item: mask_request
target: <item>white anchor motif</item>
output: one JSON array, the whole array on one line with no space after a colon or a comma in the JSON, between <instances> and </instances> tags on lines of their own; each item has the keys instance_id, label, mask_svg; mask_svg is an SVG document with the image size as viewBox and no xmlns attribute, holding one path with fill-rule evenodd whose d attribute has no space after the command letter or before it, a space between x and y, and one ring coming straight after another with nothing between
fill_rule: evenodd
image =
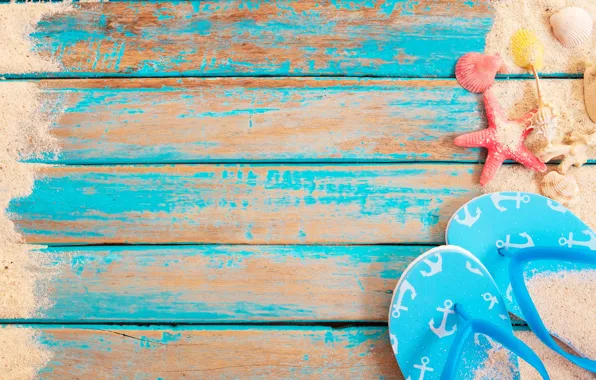
<instances>
[{"instance_id":1,"label":"white anchor motif","mask_svg":"<svg viewBox=\"0 0 596 380\"><path fill-rule=\"evenodd\" d=\"M498 304L498 299L490 293L488 292L487 292L482 295L482 296L485 301L490 302L490 304L488 308L488 310L492 310L495 304Z\"/></svg>"},{"instance_id":2,"label":"white anchor motif","mask_svg":"<svg viewBox=\"0 0 596 380\"><path fill-rule=\"evenodd\" d=\"M502 347L502 345L496 342L491 338L488 336L484 334L479 333L475 333L474 336L474 341L476 345L481 345L480 342L480 336L484 337L485 338L492 349L498 349Z\"/></svg>"},{"instance_id":3,"label":"white anchor motif","mask_svg":"<svg viewBox=\"0 0 596 380\"><path fill-rule=\"evenodd\" d=\"M434 318L430 320L429 325L430 328L440 339L444 337L449 336L455 333L457 329L457 325L453 325L453 327L451 330L447 330L446 327L448 316L451 314L455 314L455 312L452 308L454 303L450 300L446 300L444 303L444 308L439 307L435 309L443 314L442 320L439 328L435 327Z\"/></svg>"},{"instance_id":4,"label":"white anchor motif","mask_svg":"<svg viewBox=\"0 0 596 380\"><path fill-rule=\"evenodd\" d=\"M506 320L508 317L507 315L499 314L499 316L502 320Z\"/></svg>"},{"instance_id":5,"label":"white anchor motif","mask_svg":"<svg viewBox=\"0 0 596 380\"><path fill-rule=\"evenodd\" d=\"M442 271L442 258L440 254L433 255L437 258L437 262L432 262L432 261L428 259L424 259L423 262L429 266L430 270L428 271L420 271L420 274L425 277L430 277Z\"/></svg>"},{"instance_id":6,"label":"white anchor motif","mask_svg":"<svg viewBox=\"0 0 596 380\"><path fill-rule=\"evenodd\" d=\"M420 370L420 374L419 375L418 380L424 380L425 374L427 372L432 372L435 370L432 368L427 366L431 360L427 357L423 357L421 360L421 364L417 364L413 365L413 367ZM411 380L411 376L408 376L407 380Z\"/></svg>"},{"instance_id":7,"label":"white anchor motif","mask_svg":"<svg viewBox=\"0 0 596 380\"><path fill-rule=\"evenodd\" d=\"M398 342L397 338L394 334L390 334L390 338L391 346L395 355L399 354L398 353Z\"/></svg>"},{"instance_id":8,"label":"white anchor motif","mask_svg":"<svg viewBox=\"0 0 596 380\"><path fill-rule=\"evenodd\" d=\"M476 274L480 276L483 276L482 272L477 268L473 268L470 262L468 260L466 263L466 269L472 273Z\"/></svg>"},{"instance_id":9,"label":"white anchor motif","mask_svg":"<svg viewBox=\"0 0 596 380\"><path fill-rule=\"evenodd\" d=\"M476 208L476 215L472 217L469 211L467 203L463 208L464 210L464 218L462 219L456 214L453 218L457 223L470 227L472 227L480 217L482 213L480 208Z\"/></svg>"},{"instance_id":10,"label":"white anchor motif","mask_svg":"<svg viewBox=\"0 0 596 380\"><path fill-rule=\"evenodd\" d=\"M521 232L518 236L525 238L527 242L523 243L511 243L510 240L510 234L506 235L506 237L505 241L501 240L496 241L496 247L499 248L521 248L534 247L534 243L533 240L530 235L525 232Z\"/></svg>"},{"instance_id":11,"label":"white anchor motif","mask_svg":"<svg viewBox=\"0 0 596 380\"><path fill-rule=\"evenodd\" d=\"M506 290L506 292L505 297L511 302L513 302L512 293L512 286L513 285L509 284Z\"/></svg>"},{"instance_id":12,"label":"white anchor motif","mask_svg":"<svg viewBox=\"0 0 596 380\"><path fill-rule=\"evenodd\" d=\"M596 250L596 235L590 230L581 231L591 238L587 241L581 241L573 240L573 232L570 232L568 239L561 237L558 242L562 246L568 245L566 246L569 248L576 246L582 246L587 247L591 250Z\"/></svg>"},{"instance_id":13,"label":"white anchor motif","mask_svg":"<svg viewBox=\"0 0 596 380\"><path fill-rule=\"evenodd\" d=\"M556 202L550 199L548 199L547 202L548 207L555 211L563 213L567 212L567 209L563 206Z\"/></svg>"},{"instance_id":14,"label":"white anchor motif","mask_svg":"<svg viewBox=\"0 0 596 380\"><path fill-rule=\"evenodd\" d=\"M392 314L393 318L399 318L402 310L407 311L409 307L402 306L403 299L406 293L411 292L411 300L414 300L417 295L415 288L405 279L399 289L398 297L393 309Z\"/></svg>"},{"instance_id":15,"label":"white anchor motif","mask_svg":"<svg viewBox=\"0 0 596 380\"><path fill-rule=\"evenodd\" d=\"M522 203L530 203L530 196L526 194L527 195L521 195L521 193L517 191L516 195L505 195L502 193L495 193L490 196L495 208L501 212L507 211L508 209L500 205L500 201L512 200L516 200L516 208L519 209Z\"/></svg>"}]
</instances>

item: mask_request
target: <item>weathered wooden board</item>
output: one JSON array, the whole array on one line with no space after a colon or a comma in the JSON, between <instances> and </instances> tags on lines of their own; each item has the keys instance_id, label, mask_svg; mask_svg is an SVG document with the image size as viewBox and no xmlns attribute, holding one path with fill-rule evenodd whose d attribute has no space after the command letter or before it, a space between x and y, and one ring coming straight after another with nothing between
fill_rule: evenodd
<instances>
[{"instance_id":1,"label":"weathered wooden board","mask_svg":"<svg viewBox=\"0 0 596 380\"><path fill-rule=\"evenodd\" d=\"M212 161L394 161L478 161L483 157L478 150L457 148L451 143L455 136L485 127L485 122L479 96L463 90L455 80L408 80L297 78L231 78L205 79L170 79L48 80L40 82L42 103L47 112L65 111L56 121L52 133L57 137L62 148L59 160L47 159L41 161L72 164L208 162ZM10 80L0 85L11 86Z\"/></svg>"},{"instance_id":2,"label":"weathered wooden board","mask_svg":"<svg viewBox=\"0 0 596 380\"><path fill-rule=\"evenodd\" d=\"M40 379L189 379L347 379L403 379L393 355L386 327L363 327L340 329L321 327L251 327L226 326L222 327L173 327L161 326L149 327L96 326L49 326L41 328L41 342L55 353L53 359L41 372Z\"/></svg>"},{"instance_id":3,"label":"weathered wooden board","mask_svg":"<svg viewBox=\"0 0 596 380\"><path fill-rule=\"evenodd\" d=\"M189 2L152 2L130 1L120 3L80 4L77 11L55 16L42 21L32 36L38 53L63 65L63 71L47 75L72 76L152 76L179 75L192 76L285 75L388 76L395 77L452 76L456 59L468 51L483 51L485 36L493 22L486 2L466 0L377 1L321 0L288 0L269 2L258 0L210 0Z\"/></svg>"},{"instance_id":4,"label":"weathered wooden board","mask_svg":"<svg viewBox=\"0 0 596 380\"><path fill-rule=\"evenodd\" d=\"M47 249L54 265L47 268L51 281L42 287L48 289L47 299L52 303L49 308L41 310L37 320L56 322L99 322L110 321L176 323L181 322L206 323L221 322L310 321L386 321L392 293L401 273L412 260L431 247L419 246L242 246L207 245L203 246L133 246L59 247Z\"/></svg>"},{"instance_id":5,"label":"weathered wooden board","mask_svg":"<svg viewBox=\"0 0 596 380\"><path fill-rule=\"evenodd\" d=\"M41 170L42 179L36 182L32 195L12 202L9 208L17 226L28 242L45 244L146 243L292 244L297 243L439 243L444 241L444 226L453 213L468 200L477 195L478 165L454 164L400 164L368 166L364 165L223 165L79 166L50 167Z\"/></svg>"}]
</instances>

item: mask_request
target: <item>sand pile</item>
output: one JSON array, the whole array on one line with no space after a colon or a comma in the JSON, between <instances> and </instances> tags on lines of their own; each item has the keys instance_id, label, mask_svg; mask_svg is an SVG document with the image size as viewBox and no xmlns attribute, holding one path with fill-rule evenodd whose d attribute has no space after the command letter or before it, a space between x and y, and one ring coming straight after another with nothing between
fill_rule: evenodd
<instances>
[{"instance_id":1,"label":"sand pile","mask_svg":"<svg viewBox=\"0 0 596 380\"><path fill-rule=\"evenodd\" d=\"M45 367L49 362L52 356L50 352L37 344L38 334L34 329L14 327L4 327L0 329L0 372L3 380L22 380L35 378L39 369Z\"/></svg>"},{"instance_id":2,"label":"sand pile","mask_svg":"<svg viewBox=\"0 0 596 380\"><path fill-rule=\"evenodd\" d=\"M60 99L53 99L47 94L41 100L41 90L36 82L14 81L0 81L0 170L0 290L0 319L21 319L39 316L40 310L49 305L46 288L52 275L51 257L34 247L24 244L5 211L11 199L26 196L32 191L37 165L21 163L21 160L48 154L56 154L58 150L57 142L50 136L49 129L54 120L60 113ZM70 4L0 4L0 74L18 74L22 73L55 71L60 69L56 63L43 59L33 52L34 45L29 36L43 17L69 10ZM38 344L35 330L26 328L0 327L0 371L2 379L25 379L34 378L37 372L49 362L51 355L49 351Z\"/></svg>"},{"instance_id":3,"label":"sand pile","mask_svg":"<svg viewBox=\"0 0 596 380\"><path fill-rule=\"evenodd\" d=\"M66 12L72 9L72 5L67 2L59 4L40 3L20 4L0 4L0 49L0 75L8 73L13 74L59 71L60 67L58 63L42 58L34 52L34 43L28 36L34 32L38 22L44 18L52 15Z\"/></svg>"}]
</instances>

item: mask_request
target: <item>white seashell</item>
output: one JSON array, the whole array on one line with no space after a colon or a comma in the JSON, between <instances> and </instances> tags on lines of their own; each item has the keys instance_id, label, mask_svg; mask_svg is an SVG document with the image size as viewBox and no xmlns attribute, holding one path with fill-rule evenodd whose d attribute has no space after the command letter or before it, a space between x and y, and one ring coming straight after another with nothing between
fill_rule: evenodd
<instances>
[{"instance_id":1,"label":"white seashell","mask_svg":"<svg viewBox=\"0 0 596 380\"><path fill-rule=\"evenodd\" d=\"M576 201L580 191L576 180L573 176L560 174L556 171L551 171L542 179L541 188L542 194L566 206L572 205Z\"/></svg>"},{"instance_id":2,"label":"white seashell","mask_svg":"<svg viewBox=\"0 0 596 380\"><path fill-rule=\"evenodd\" d=\"M596 65L587 68L584 74L584 99L587 113L592 121L596 123Z\"/></svg>"},{"instance_id":3,"label":"white seashell","mask_svg":"<svg viewBox=\"0 0 596 380\"><path fill-rule=\"evenodd\" d=\"M571 48L575 47L586 41L592 33L593 26L593 22L592 18L588 12L581 8L575 7L566 7L551 16L550 21L554 34L556 37L564 47Z\"/></svg>"}]
</instances>

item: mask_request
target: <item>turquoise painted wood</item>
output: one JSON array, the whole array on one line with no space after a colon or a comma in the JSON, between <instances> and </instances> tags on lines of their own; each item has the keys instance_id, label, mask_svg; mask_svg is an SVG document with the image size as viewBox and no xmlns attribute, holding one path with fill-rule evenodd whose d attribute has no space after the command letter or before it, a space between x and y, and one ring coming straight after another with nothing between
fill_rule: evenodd
<instances>
[{"instance_id":1,"label":"turquoise painted wood","mask_svg":"<svg viewBox=\"0 0 596 380\"><path fill-rule=\"evenodd\" d=\"M407 0L361 1L335 0L287 0L271 2L256 0L211 0L188 2L151 2L131 1L119 3L79 4L76 11L43 20L32 36L38 53L63 65L63 71L45 74L41 77L112 76L301 76L306 75L404 77L453 77L455 59L470 51L484 51L485 35L492 25L492 16L484 1L455 0L413 1ZM0 73L11 78L11 73Z\"/></svg>"},{"instance_id":2,"label":"turquoise painted wood","mask_svg":"<svg viewBox=\"0 0 596 380\"><path fill-rule=\"evenodd\" d=\"M416 257L431 247L419 246L239 246L208 245L204 246L138 246L58 247L45 250L52 258L53 265L47 268L49 282L42 285L48 290L46 297L53 302L49 308L40 309L35 321L70 322L153 322L166 323L189 322L195 323L289 321L385 321L394 287L403 270Z\"/></svg>"},{"instance_id":3,"label":"turquoise painted wood","mask_svg":"<svg viewBox=\"0 0 596 380\"><path fill-rule=\"evenodd\" d=\"M422 165L395 164L389 165L208 165L86 166L47 167L43 169L30 197L12 200L9 210L15 216L15 223L29 243L45 244L152 243L280 244L405 243L440 243L444 241L444 229L449 218L463 204L477 195L478 166L461 164L445 165L432 164Z\"/></svg>"},{"instance_id":4,"label":"turquoise painted wood","mask_svg":"<svg viewBox=\"0 0 596 380\"><path fill-rule=\"evenodd\" d=\"M239 378L262 379L281 378L304 379L403 379L395 362L385 327L364 327L337 329L326 327L296 327L186 326L182 327L164 326L139 327L113 326L69 326L51 325L40 328L42 345L48 348L54 355L50 362L40 373L40 379L90 378L145 379L224 379Z\"/></svg>"},{"instance_id":5,"label":"turquoise painted wood","mask_svg":"<svg viewBox=\"0 0 596 380\"><path fill-rule=\"evenodd\" d=\"M45 112L63 112L51 129L61 146L61 154L57 159L49 156L36 162L72 164L231 162L261 161L282 162L365 162L458 161L477 162L485 156L479 150L458 148L451 143L455 136L485 127L478 96L462 89L455 80L423 80L295 78L275 78L145 79L40 81L41 97ZM13 82L7 80L0 85L10 87Z\"/></svg>"}]
</instances>

